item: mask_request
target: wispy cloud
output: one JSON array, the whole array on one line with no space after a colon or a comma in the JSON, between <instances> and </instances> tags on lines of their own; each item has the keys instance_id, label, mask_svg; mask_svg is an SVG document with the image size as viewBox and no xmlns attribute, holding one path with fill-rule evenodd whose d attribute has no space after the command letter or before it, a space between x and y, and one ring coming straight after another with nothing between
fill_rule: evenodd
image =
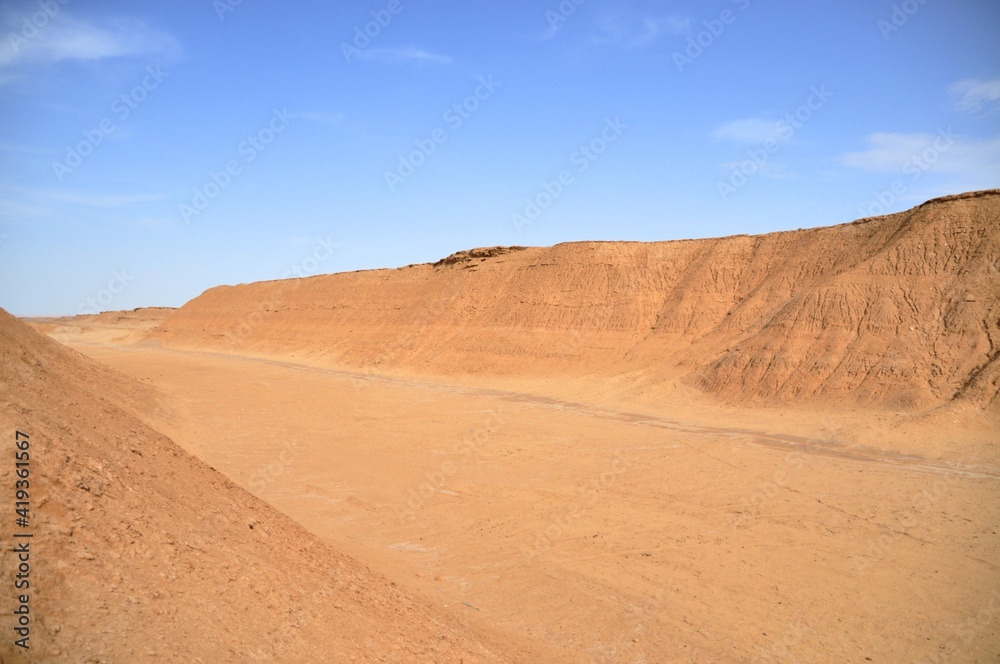
<instances>
[{"instance_id":1,"label":"wispy cloud","mask_svg":"<svg viewBox=\"0 0 1000 664\"><path fill-rule=\"evenodd\" d=\"M530 38L534 42L545 42L569 30L573 30L588 44L593 46L632 49L653 45L666 36L686 35L692 26L690 18L674 14L665 2L658 0L616 0L610 3L601 3L592 7L597 13L589 12L581 0L565 2L549 9L544 15L548 25L544 31Z\"/></svg>"},{"instance_id":2,"label":"wispy cloud","mask_svg":"<svg viewBox=\"0 0 1000 664\"><path fill-rule=\"evenodd\" d=\"M0 152L30 154L49 154L54 152L52 149L40 147L16 144L0 141Z\"/></svg>"},{"instance_id":3,"label":"wispy cloud","mask_svg":"<svg viewBox=\"0 0 1000 664\"><path fill-rule=\"evenodd\" d=\"M931 171L1000 179L1000 137L976 140L951 134L948 129L937 133L876 133L867 137L868 148L844 154L839 159L841 164L848 167L871 172L899 174L905 172L908 167Z\"/></svg>"},{"instance_id":4,"label":"wispy cloud","mask_svg":"<svg viewBox=\"0 0 1000 664\"><path fill-rule=\"evenodd\" d=\"M295 111L288 113L289 117L298 118L313 122L324 124L342 124L345 118L345 114L341 113L332 113L320 111Z\"/></svg>"},{"instance_id":5,"label":"wispy cloud","mask_svg":"<svg viewBox=\"0 0 1000 664\"><path fill-rule=\"evenodd\" d=\"M7 222L20 221L43 218L52 216L51 210L43 205L34 204L8 198L4 195L0 195L0 219Z\"/></svg>"},{"instance_id":6,"label":"wispy cloud","mask_svg":"<svg viewBox=\"0 0 1000 664\"><path fill-rule=\"evenodd\" d=\"M146 194L111 194L66 190L52 190L47 196L54 202L86 207L107 209L122 208L165 200L166 196L160 193Z\"/></svg>"},{"instance_id":7,"label":"wispy cloud","mask_svg":"<svg viewBox=\"0 0 1000 664\"><path fill-rule=\"evenodd\" d=\"M110 193L54 188L25 187L0 183L0 219L13 222L31 219L63 219L67 211L101 210L101 214L108 214L112 211L122 211L131 215L142 210L150 204L157 204L167 199L167 195L160 193Z\"/></svg>"},{"instance_id":8,"label":"wispy cloud","mask_svg":"<svg viewBox=\"0 0 1000 664\"><path fill-rule=\"evenodd\" d=\"M985 110L990 111L1000 110L1000 78L990 80L968 79L958 81L949 88L949 93L952 98L953 106L957 111L967 113L978 113Z\"/></svg>"},{"instance_id":9,"label":"wispy cloud","mask_svg":"<svg viewBox=\"0 0 1000 664\"><path fill-rule=\"evenodd\" d=\"M11 71L20 66L32 64L46 64L74 60L89 61L119 57L158 56L173 59L181 54L181 46L169 33L148 27L144 22L130 19L114 19L98 23L74 18L64 10L52 16L46 24L31 30L25 28L25 17L9 8L0 15L0 24L7 35L0 43L0 79L12 77Z\"/></svg>"},{"instance_id":10,"label":"wispy cloud","mask_svg":"<svg viewBox=\"0 0 1000 664\"><path fill-rule=\"evenodd\" d=\"M932 146L935 138L933 134L921 133L907 134L879 132L868 136L866 140L868 147L864 150L846 153L839 158L844 166L872 172L894 173L902 170L904 163L927 148Z\"/></svg>"},{"instance_id":11,"label":"wispy cloud","mask_svg":"<svg viewBox=\"0 0 1000 664\"><path fill-rule=\"evenodd\" d=\"M777 180L791 179L797 177L795 173L789 168L788 164L774 159L770 159L757 165L753 173L756 177L758 175L765 178ZM721 163L721 167L726 174L730 175L747 167L747 159L737 161L729 161Z\"/></svg>"},{"instance_id":12,"label":"wispy cloud","mask_svg":"<svg viewBox=\"0 0 1000 664\"><path fill-rule=\"evenodd\" d=\"M361 52L360 58L394 65L407 64L434 64L447 65L452 62L452 57L432 53L422 49L411 47L397 47L395 48L370 48Z\"/></svg>"},{"instance_id":13,"label":"wispy cloud","mask_svg":"<svg viewBox=\"0 0 1000 664\"><path fill-rule=\"evenodd\" d=\"M779 121L767 120L760 118L745 118L729 122L719 127L711 132L712 138L717 141L734 143L744 145L751 145L762 144L771 140L780 140L787 136L787 132L783 132Z\"/></svg>"},{"instance_id":14,"label":"wispy cloud","mask_svg":"<svg viewBox=\"0 0 1000 664\"><path fill-rule=\"evenodd\" d=\"M685 34L690 28L690 20L679 16L665 16L627 11L621 11L602 15L597 22L598 34L591 39L595 45L607 45L628 48L638 48L654 44L663 36L678 35Z\"/></svg>"}]
</instances>

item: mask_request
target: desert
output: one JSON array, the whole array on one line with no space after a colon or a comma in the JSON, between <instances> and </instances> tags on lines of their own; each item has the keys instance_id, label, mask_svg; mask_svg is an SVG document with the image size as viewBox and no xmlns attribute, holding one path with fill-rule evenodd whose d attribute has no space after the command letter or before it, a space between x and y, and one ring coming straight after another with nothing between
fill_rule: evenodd
<instances>
[{"instance_id":1,"label":"desert","mask_svg":"<svg viewBox=\"0 0 1000 664\"><path fill-rule=\"evenodd\" d=\"M323 2L3 0L0 12L0 664L1000 664L1000 3L995 0L812 2L733 0L505 0L501 2Z\"/></svg>"},{"instance_id":2,"label":"desert","mask_svg":"<svg viewBox=\"0 0 1000 664\"><path fill-rule=\"evenodd\" d=\"M937 199L902 213L830 227L763 235L660 243L590 243L469 250L431 264L214 288L182 306L22 322L3 314L3 429L31 434L38 576L32 649L45 661L200 661L991 662L1000 657L1000 502L1000 376L995 343L1000 330L1000 192L991 190ZM6 643L3 661L29 661Z\"/></svg>"}]
</instances>

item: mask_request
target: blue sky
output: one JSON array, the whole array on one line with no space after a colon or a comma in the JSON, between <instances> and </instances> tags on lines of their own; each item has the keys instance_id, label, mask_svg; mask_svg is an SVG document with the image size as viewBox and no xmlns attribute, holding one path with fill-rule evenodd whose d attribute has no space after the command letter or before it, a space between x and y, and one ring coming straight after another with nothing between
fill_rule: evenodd
<instances>
[{"instance_id":1,"label":"blue sky","mask_svg":"<svg viewBox=\"0 0 1000 664\"><path fill-rule=\"evenodd\" d=\"M600 0L443 2L403 0L273 3L250 0L115 2L37 0L0 4L0 305L18 315L68 314L154 305L177 306L214 285L432 261L460 249L491 245L546 245L573 240L667 240L823 226L910 207L934 196L1000 186L1000 4L994 0L820 1L815 2Z\"/></svg>"}]
</instances>

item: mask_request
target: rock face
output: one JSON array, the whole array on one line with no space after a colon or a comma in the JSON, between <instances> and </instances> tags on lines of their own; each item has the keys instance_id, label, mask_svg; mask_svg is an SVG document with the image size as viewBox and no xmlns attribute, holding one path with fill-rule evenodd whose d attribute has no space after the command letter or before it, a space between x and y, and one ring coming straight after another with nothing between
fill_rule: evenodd
<instances>
[{"instance_id":1,"label":"rock face","mask_svg":"<svg viewBox=\"0 0 1000 664\"><path fill-rule=\"evenodd\" d=\"M157 396L144 384L102 366L38 334L0 308L0 426L9 452L0 466L0 484L8 488L11 512L7 532L31 532L29 581L30 651L13 645L15 560L8 552L0 566L0 585L5 588L0 662L134 662L377 661L505 661L448 616L414 600L357 562L332 550L289 519L188 454L139 420L139 413L157 407ZM29 528L15 528L13 509L15 432L29 435Z\"/></svg>"},{"instance_id":2,"label":"rock face","mask_svg":"<svg viewBox=\"0 0 1000 664\"><path fill-rule=\"evenodd\" d=\"M654 243L582 242L543 248L494 248L461 252L434 264L214 288L184 305L149 335L179 346L322 358L347 367L382 366L433 373L630 375L649 389L677 379L728 402L770 404L837 398L851 403L907 409L933 407L958 398L992 410L1000 405L1000 189L937 199L905 212L832 227L762 235Z\"/></svg>"}]
</instances>

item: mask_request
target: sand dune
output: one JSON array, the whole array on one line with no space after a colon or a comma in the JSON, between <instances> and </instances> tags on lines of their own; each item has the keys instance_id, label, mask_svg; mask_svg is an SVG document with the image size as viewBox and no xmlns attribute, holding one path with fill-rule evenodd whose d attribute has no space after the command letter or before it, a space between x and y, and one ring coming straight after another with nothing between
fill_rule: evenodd
<instances>
[{"instance_id":1,"label":"sand dune","mask_svg":"<svg viewBox=\"0 0 1000 664\"><path fill-rule=\"evenodd\" d=\"M706 240L652 243L582 242L543 248L500 248L463 252L433 264L214 288L184 305L149 335L172 346L296 356L351 367L401 368L444 375L634 375L636 387L655 388L676 379L730 403L782 405L830 401L904 409L929 408L959 399L995 409L1000 405L1000 273L1000 190L936 199L909 211L828 228Z\"/></svg>"}]
</instances>

